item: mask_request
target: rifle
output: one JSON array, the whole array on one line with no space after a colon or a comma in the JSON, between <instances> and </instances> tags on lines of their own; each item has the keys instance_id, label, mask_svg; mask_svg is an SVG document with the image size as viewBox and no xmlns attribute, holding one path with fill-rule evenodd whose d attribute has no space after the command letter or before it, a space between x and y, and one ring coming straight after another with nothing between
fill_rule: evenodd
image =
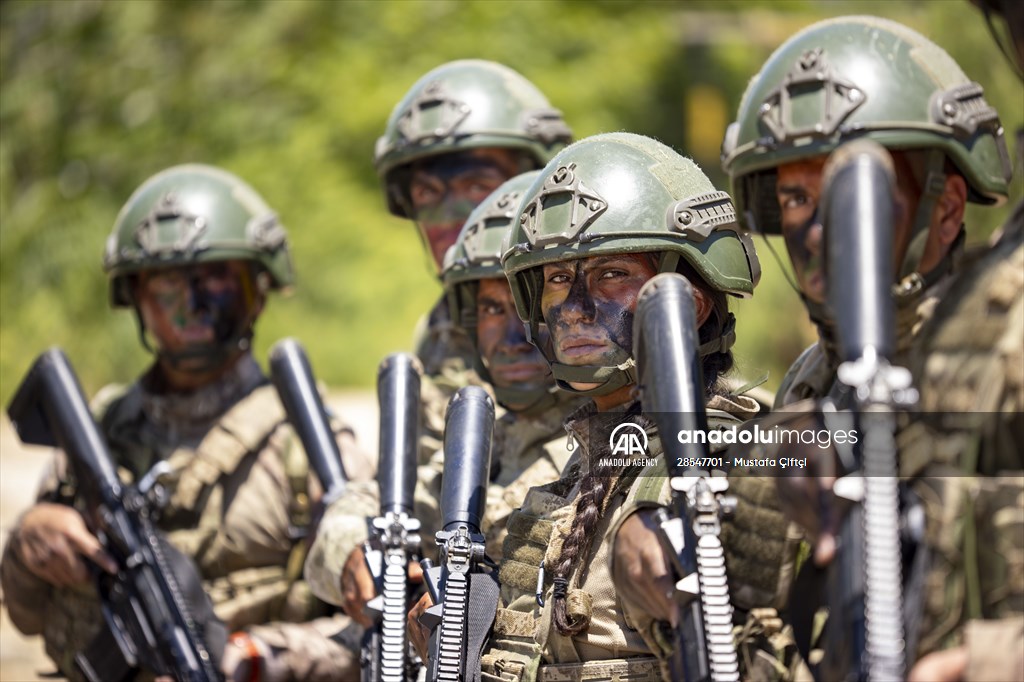
<instances>
[{"instance_id":1,"label":"rifle","mask_svg":"<svg viewBox=\"0 0 1024 682\"><path fill-rule=\"evenodd\" d=\"M331 428L326 410L319 394L308 358L301 344L296 339L286 338L275 344L269 355L271 377L290 422L298 435L311 465L325 491L321 501L324 508L344 493L347 480L334 432Z\"/></svg>"},{"instance_id":2,"label":"rifle","mask_svg":"<svg viewBox=\"0 0 1024 682\"><path fill-rule=\"evenodd\" d=\"M894 171L892 159L882 146L864 139L842 145L830 156L824 171L822 205L830 308L836 321L843 363L837 369L838 383L851 394L856 425L864 436L843 463L847 475L834 482L834 494L856 502L842 520L828 580L829 620L824 673L831 680L902 680L905 673L899 487L897 476L896 410L912 405L917 398L908 369L889 364L895 349L892 260Z\"/></svg>"},{"instance_id":3,"label":"rifle","mask_svg":"<svg viewBox=\"0 0 1024 682\"><path fill-rule=\"evenodd\" d=\"M380 516L369 520L369 538L364 548L367 563L374 578L378 595L366 605L376 617L376 625L365 633L361 654L362 678L365 682L381 680L397 682L416 678L420 661L411 651L406 635L405 619L409 592L407 577L409 563L420 557L420 522L412 517L416 481L421 369L419 362L412 355L397 353L386 357L379 367L377 384L381 418L378 480L381 497Z\"/></svg>"},{"instance_id":4,"label":"rifle","mask_svg":"<svg viewBox=\"0 0 1024 682\"><path fill-rule=\"evenodd\" d=\"M662 439L672 492L671 512L660 508L654 517L663 547L680 579L675 586L679 611L674 630L676 646L669 664L673 680L739 680L737 655L732 640L732 612L720 533L720 519L734 512L736 499L724 495L728 488L727 478L712 474L707 441L684 448L674 434L684 431L707 433L708 427L692 284L683 276L673 273L662 273L647 282L638 295L634 325L634 336L644 412L653 416Z\"/></svg>"},{"instance_id":5,"label":"rifle","mask_svg":"<svg viewBox=\"0 0 1024 682\"><path fill-rule=\"evenodd\" d=\"M146 475L146 485L124 486L118 478L113 460L89 410L76 375L62 350L54 347L39 356L18 389L7 411L21 440L27 444L61 447L70 459L87 510L84 516L89 528L118 565L116 576L96 570L105 626L84 652L77 653L74 662L89 682L106 682L133 679L140 668L181 681L206 682L221 679L217 664L203 637L226 639L226 631L213 614L194 565L168 543L154 528L150 511L158 488L150 483L156 476ZM198 621L189 605L198 599L205 620Z\"/></svg>"},{"instance_id":6,"label":"rifle","mask_svg":"<svg viewBox=\"0 0 1024 682\"><path fill-rule=\"evenodd\" d=\"M481 530L488 486L492 436L494 423L494 404L481 387L469 386L461 389L453 396L447 408L444 441L445 461L441 495L442 530L436 533L441 566L433 567L427 559L422 561L427 586L435 605L429 608L420 621L434 628L430 640L430 656L427 679L456 682L480 680L480 653L495 616L498 593L495 571L484 573L483 566L495 566L485 556L485 539Z\"/></svg>"}]
</instances>

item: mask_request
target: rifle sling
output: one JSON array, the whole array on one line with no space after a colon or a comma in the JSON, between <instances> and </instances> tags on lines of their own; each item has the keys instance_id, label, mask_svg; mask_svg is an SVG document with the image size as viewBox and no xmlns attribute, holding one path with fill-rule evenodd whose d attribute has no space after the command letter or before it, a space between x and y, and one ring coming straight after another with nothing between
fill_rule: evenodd
<instances>
[{"instance_id":1,"label":"rifle sling","mask_svg":"<svg viewBox=\"0 0 1024 682\"><path fill-rule=\"evenodd\" d=\"M827 578L827 569L820 568L811 561L806 561L797 575L791 592L792 596L800 595L799 599L790 599L790 612L795 642L802 658L806 661L810 661L810 654L815 645L814 636L815 619L818 612L823 605L823 596L826 592Z\"/></svg>"},{"instance_id":2,"label":"rifle sling","mask_svg":"<svg viewBox=\"0 0 1024 682\"><path fill-rule=\"evenodd\" d=\"M495 619L499 594L499 588L495 573L470 573L469 605L467 623L466 657L465 666L466 675L465 679L469 682L479 682L481 675L481 656L485 641Z\"/></svg>"}]
</instances>

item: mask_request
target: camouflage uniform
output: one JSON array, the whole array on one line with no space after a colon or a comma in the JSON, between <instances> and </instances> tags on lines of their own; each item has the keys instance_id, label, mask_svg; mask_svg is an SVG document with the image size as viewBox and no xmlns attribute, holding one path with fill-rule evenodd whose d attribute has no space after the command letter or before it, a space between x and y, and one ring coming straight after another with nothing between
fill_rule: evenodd
<instances>
[{"instance_id":1,"label":"camouflage uniform","mask_svg":"<svg viewBox=\"0 0 1024 682\"><path fill-rule=\"evenodd\" d=\"M217 614L231 630L247 629L271 648L275 665L291 679L334 680L350 674L358 634L347 618L331 615L325 605L315 600L300 575L311 514L310 503L320 493L309 475L308 463L275 392L248 351L255 315L219 324L215 343L189 358L215 368L233 358L233 365L219 378L187 393L154 390L164 382L160 362L179 363L181 358L160 347L158 364L131 386L106 388L94 402L103 433L125 481L137 481L158 462L167 461L173 472L162 481L170 497L157 522L171 542L195 561ZM205 165L185 165L168 169L147 180L124 205L109 239L104 264L110 276L111 302L118 307L136 307L131 281L143 271L159 268L185 268L209 262L239 260L250 263L254 282L243 282L265 291L287 287L293 280L285 230L257 193L234 175ZM77 678L72 657L90 641L101 621L94 588L57 589L24 567L16 551L20 530L16 526L4 553L1 578L11 619L22 632L44 635L47 651L64 674ZM39 500L72 504L78 502L63 453L58 453L52 473L44 483ZM350 429L335 426L346 469L356 478L371 477L376 463L356 450Z\"/></svg>"},{"instance_id":2,"label":"camouflage uniform","mask_svg":"<svg viewBox=\"0 0 1024 682\"><path fill-rule=\"evenodd\" d=\"M926 418L901 434L901 474L921 477L920 492L929 521L926 542L933 559L925 579L926 593L922 606L920 654L962 644L967 645L969 661L966 679L1019 679L1024 670L1024 478L1024 203L1017 207L1000 242L959 277L920 336L913 370Z\"/></svg>"},{"instance_id":3,"label":"camouflage uniform","mask_svg":"<svg viewBox=\"0 0 1024 682\"><path fill-rule=\"evenodd\" d=\"M920 598L910 589L905 607L912 612L908 627L909 661L967 642L970 658L967 679L1010 679L1023 673L1024 661L1014 656L991 656L991 651L1020 651L1024 632L1024 472L1021 410L1024 405L1024 325L1022 288L1021 207L1017 208L1003 238L989 253L966 263L955 242L948 257L929 274L916 271L932 211L949 165L965 178L969 201L992 204L1005 200L1010 173L1008 155L997 113L985 102L980 85L970 81L944 50L902 25L873 17L844 17L814 24L781 45L750 84L723 147L723 165L730 174L737 203L747 208L748 227L770 233L780 230L774 189L776 165L826 154L848 139L865 136L893 150L918 152L928 165L912 237L896 286L897 363L910 368L920 395L920 412L905 421L898 436L900 474L923 504L926 523L919 564L908 581L920 585ZM777 407L834 393L837 362L832 325L819 306L804 300L823 337L793 364L777 394ZM826 111L816 97L824 88L834 97Z\"/></svg>"},{"instance_id":4,"label":"camouflage uniform","mask_svg":"<svg viewBox=\"0 0 1024 682\"><path fill-rule=\"evenodd\" d=\"M621 524L634 512L668 505L672 498L659 437L650 422L642 422L649 434L649 457L658 461L654 466L624 470L614 481L588 555L578 562L568 595L570 614L589 620L587 631L575 637L562 636L551 624L552 576L547 571L543 584L543 607L536 593L541 564L555 566L572 522L582 463L609 455L608 443L592 443L587 420L595 415L593 404L578 409L567 426L578 446L564 476L556 482L530 490L521 508L510 516L500 572L501 600L491 640L482 659L485 681L518 682L522 680L569 681L618 679L662 681L662 661L672 652L671 630L632 604L620 599L612 579L612 541ZM738 509L732 520L724 523L722 533L732 600L743 624L734 628L746 680L794 679L791 638L776 610L785 604L799 540L772 502L774 488L764 480L748 477L730 478L730 492L738 497ZM715 396L708 403L709 428L730 429L757 413L758 405L752 398Z\"/></svg>"},{"instance_id":5,"label":"camouflage uniform","mask_svg":"<svg viewBox=\"0 0 1024 682\"><path fill-rule=\"evenodd\" d=\"M535 343L544 351L562 390L601 397L636 383L634 358L614 367L560 364L544 335L540 301L544 283L542 266L583 258L650 252L660 272L683 272L722 297L701 329L701 353L707 366L730 366L734 332L724 295L750 296L759 275L758 260L748 239L738 232L731 202L725 193L717 192L697 166L661 144L638 135L614 133L581 140L555 157L525 193L502 259L520 317L530 326ZM663 667L674 645L664 624L622 599L613 580L613 541L622 523L635 511L667 505L670 499L662 449L652 424L640 417L634 418L650 433L648 454L659 463L647 469L613 468L594 528L585 526L587 552L576 557L563 594L570 621L587 623L576 636L563 636L553 622L556 568L563 560L563 549L574 527L586 471L609 452L606 442L591 443L587 419L622 419L620 411L600 413L590 403L574 415L568 426L580 448L559 481L530 491L522 508L511 516L500 571L501 601L491 642L482 659L486 680L660 680L669 673ZM791 640L774 608L785 601L798 542L775 504L774 488L755 478L737 478L734 491L741 500L736 519L723 530L733 602L748 614L737 634L743 666L753 680L793 677ZM759 411L753 399L716 397L709 399L709 417L715 426L736 424ZM573 383L596 385L587 391L574 388Z\"/></svg>"},{"instance_id":6,"label":"camouflage uniform","mask_svg":"<svg viewBox=\"0 0 1024 682\"><path fill-rule=\"evenodd\" d=\"M310 481L305 454L288 424L276 394L250 355L244 357L224 380L186 397L156 395L146 390L144 379L127 389L112 387L99 395L102 430L126 480L137 480L157 461L168 461L174 471L162 480L170 497L158 523L171 542L196 562L216 612L232 632L246 628L272 647L295 680L333 680L345 674L354 657L351 647L360 635L345 617L331 617L299 578L305 546L299 534L309 525L311 496L317 491ZM94 590L55 589L24 568L9 543L3 558L4 594L11 619L24 633L44 635L47 652L65 674L77 680L72 657L91 640L101 622ZM61 452L40 493L39 500L71 502L74 492ZM358 474L373 470L373 463L358 451L349 429L337 430L347 471ZM17 542L17 528L13 529L11 542Z\"/></svg>"}]
</instances>

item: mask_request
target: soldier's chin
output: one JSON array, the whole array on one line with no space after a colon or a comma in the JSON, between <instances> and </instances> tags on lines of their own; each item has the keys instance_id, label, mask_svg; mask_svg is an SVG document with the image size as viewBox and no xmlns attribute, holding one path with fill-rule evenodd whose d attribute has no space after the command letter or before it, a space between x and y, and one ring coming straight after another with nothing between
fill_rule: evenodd
<instances>
[{"instance_id":1,"label":"soldier's chin","mask_svg":"<svg viewBox=\"0 0 1024 682\"><path fill-rule=\"evenodd\" d=\"M202 344L200 345L191 345L177 352L163 354L168 358L175 369L179 372L200 374L207 373L225 363L228 355L223 347L213 344Z\"/></svg>"},{"instance_id":2,"label":"soldier's chin","mask_svg":"<svg viewBox=\"0 0 1024 682\"><path fill-rule=\"evenodd\" d=\"M567 382L569 386L576 390L582 391L586 391L591 390L597 388L603 384L597 383L569 382Z\"/></svg>"}]
</instances>

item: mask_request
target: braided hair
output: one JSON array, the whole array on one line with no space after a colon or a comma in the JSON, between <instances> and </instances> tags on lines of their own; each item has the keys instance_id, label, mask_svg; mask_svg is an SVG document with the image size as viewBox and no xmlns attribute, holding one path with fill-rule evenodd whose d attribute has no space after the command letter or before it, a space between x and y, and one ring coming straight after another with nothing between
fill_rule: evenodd
<instances>
[{"instance_id":1,"label":"braided hair","mask_svg":"<svg viewBox=\"0 0 1024 682\"><path fill-rule=\"evenodd\" d=\"M567 596L572 569L589 551L597 526L604 514L607 498L616 478L624 470L621 465L598 464L603 458L590 452L591 461L582 478L577 496L572 525L563 545L553 573L552 613L554 625L562 636L575 636L589 627L589 619L572 617L568 612ZM711 289L684 261L676 268L708 297L712 304L712 312L699 330L699 339L702 345L720 337L730 317L726 293ZM704 356L702 366L706 394L725 394L727 390L720 380L734 366L732 351L727 348ZM644 426L649 425L637 414L637 422Z\"/></svg>"}]
</instances>

